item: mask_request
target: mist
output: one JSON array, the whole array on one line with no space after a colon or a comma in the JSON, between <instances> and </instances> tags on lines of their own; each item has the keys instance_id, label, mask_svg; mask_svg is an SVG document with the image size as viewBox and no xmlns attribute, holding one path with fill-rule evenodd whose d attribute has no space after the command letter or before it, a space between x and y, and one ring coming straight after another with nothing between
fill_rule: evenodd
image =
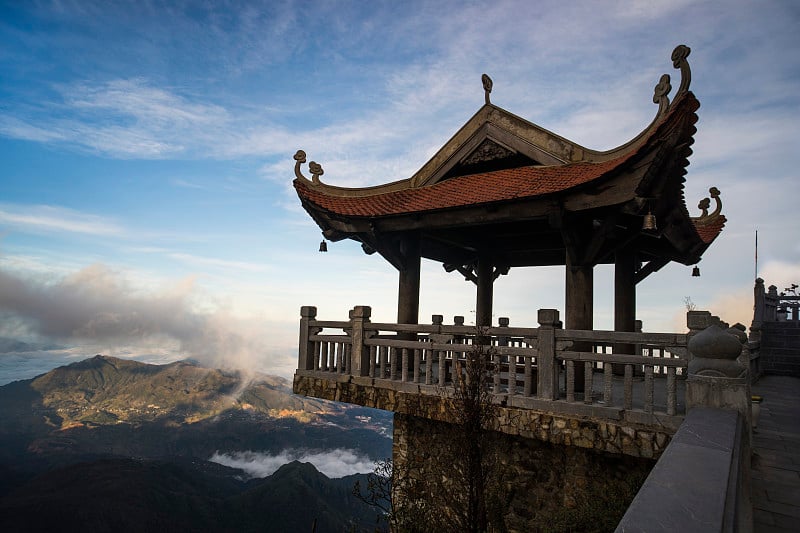
<instances>
[{"instance_id":1,"label":"mist","mask_svg":"<svg viewBox=\"0 0 800 533\"><path fill-rule=\"evenodd\" d=\"M217 452L208 460L222 465L243 470L251 478L263 478L271 475L282 466L293 461L307 462L311 463L321 472L330 478L338 478L358 473L368 473L374 471L375 465L373 460L352 450L346 449L337 449L326 451L295 450L287 449L276 455L250 451L238 452L228 454Z\"/></svg>"},{"instance_id":2,"label":"mist","mask_svg":"<svg viewBox=\"0 0 800 533\"><path fill-rule=\"evenodd\" d=\"M148 360L147 354L160 361L191 357L206 366L267 371L291 366L289 357L280 358L271 353L263 331L263 325L234 316L215 302L197 286L193 278L186 278L155 289L143 289L131 283L121 274L101 264L95 264L58 279L28 278L0 269L0 337L39 342L52 342L80 348L87 357L96 353ZM28 360L36 359L29 354Z\"/></svg>"}]
</instances>

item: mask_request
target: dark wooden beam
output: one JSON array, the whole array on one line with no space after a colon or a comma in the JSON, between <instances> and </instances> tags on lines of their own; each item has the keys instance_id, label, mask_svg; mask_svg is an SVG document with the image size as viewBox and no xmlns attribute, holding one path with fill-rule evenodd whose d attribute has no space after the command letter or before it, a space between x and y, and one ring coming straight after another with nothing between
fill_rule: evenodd
<instances>
[{"instance_id":1,"label":"dark wooden beam","mask_svg":"<svg viewBox=\"0 0 800 533\"><path fill-rule=\"evenodd\" d=\"M669 263L671 259L660 257L651 260L634 274L634 283L637 284L653 273L659 270Z\"/></svg>"}]
</instances>

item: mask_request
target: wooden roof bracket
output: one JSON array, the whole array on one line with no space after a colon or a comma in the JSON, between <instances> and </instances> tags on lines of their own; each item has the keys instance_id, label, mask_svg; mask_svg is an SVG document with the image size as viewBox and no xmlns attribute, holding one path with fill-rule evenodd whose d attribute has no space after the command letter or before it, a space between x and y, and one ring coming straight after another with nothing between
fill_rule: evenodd
<instances>
[{"instance_id":1,"label":"wooden roof bracket","mask_svg":"<svg viewBox=\"0 0 800 533\"><path fill-rule=\"evenodd\" d=\"M634 283L637 284L643 280L652 273L656 272L662 268L670 262L670 259L661 257L650 261L645 265L637 270L634 276Z\"/></svg>"},{"instance_id":2,"label":"wooden roof bracket","mask_svg":"<svg viewBox=\"0 0 800 533\"><path fill-rule=\"evenodd\" d=\"M613 213L605 218L599 227L593 230L591 238L585 245L581 264L594 266L598 264L599 260L603 258L600 255L603 248L617 223L619 219L619 213Z\"/></svg>"},{"instance_id":3,"label":"wooden roof bracket","mask_svg":"<svg viewBox=\"0 0 800 533\"><path fill-rule=\"evenodd\" d=\"M476 268L475 262L464 265L443 264L443 268L448 272L457 271L463 275L466 281L470 281L477 285L478 283L478 278L475 272ZM492 282L496 281L501 275L507 275L510 270L510 266L497 266L493 268L492 275Z\"/></svg>"}]
</instances>

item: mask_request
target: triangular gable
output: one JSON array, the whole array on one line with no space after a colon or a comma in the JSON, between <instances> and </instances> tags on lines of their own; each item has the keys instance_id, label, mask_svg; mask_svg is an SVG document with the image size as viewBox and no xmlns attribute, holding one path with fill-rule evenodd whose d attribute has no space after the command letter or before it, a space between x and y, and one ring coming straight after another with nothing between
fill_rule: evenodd
<instances>
[{"instance_id":1,"label":"triangular gable","mask_svg":"<svg viewBox=\"0 0 800 533\"><path fill-rule=\"evenodd\" d=\"M492 104L486 104L409 180L412 187L419 187L433 184L452 177L489 171L533 165L556 166L582 160L586 149Z\"/></svg>"},{"instance_id":2,"label":"triangular gable","mask_svg":"<svg viewBox=\"0 0 800 533\"><path fill-rule=\"evenodd\" d=\"M653 102L659 103L659 109L651 123L637 136L627 143L607 151L597 151L586 148L490 103L485 105L416 173L408 181L412 188L430 185L449 178L458 176L530 165L557 166L579 162L602 162L617 158L639 144L655 127L666 114L669 108L669 101L665 93L658 93L659 85ZM682 84L676 98L687 91L688 83ZM688 67L684 62L680 66L684 75L688 79Z\"/></svg>"}]
</instances>

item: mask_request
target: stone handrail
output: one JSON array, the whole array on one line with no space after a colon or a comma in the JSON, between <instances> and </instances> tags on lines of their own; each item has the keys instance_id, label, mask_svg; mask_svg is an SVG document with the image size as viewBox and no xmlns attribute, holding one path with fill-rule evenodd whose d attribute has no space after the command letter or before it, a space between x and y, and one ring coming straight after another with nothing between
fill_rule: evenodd
<instances>
[{"instance_id":1,"label":"stone handrail","mask_svg":"<svg viewBox=\"0 0 800 533\"><path fill-rule=\"evenodd\" d=\"M491 389L499 402L520 407L530 407L542 400L565 403L573 406L572 410L606 411L611 418L629 417L631 413L657 414L673 426L681 423L683 406L677 381L684 379L688 362L686 346L687 336L682 334L600 331L562 330L558 310L546 309L539 310L539 328L508 327L508 319L501 319L498 327L465 326L460 316L453 325L444 325L441 315L434 315L432 324L398 324L369 322L370 307L360 306L350 311L350 321L318 321L314 307L302 307L298 370L372 379L377 387L384 383L418 385L420 391L438 394L453 383L454 373L470 352L480 348L492 357L493 366ZM616 344L635 346L636 355L608 352ZM575 385L575 364L585 367L583 390ZM624 368L621 393L614 388L614 367ZM596 372L602 372L602 390L595 394L593 377ZM634 376L643 383L643 391L634 391ZM593 347L593 351L572 350L573 346L586 347ZM654 398L657 387L663 400L659 405ZM560 380L561 376L565 376L563 389Z\"/></svg>"},{"instance_id":2,"label":"stone handrail","mask_svg":"<svg viewBox=\"0 0 800 533\"><path fill-rule=\"evenodd\" d=\"M688 368L686 395L687 414L684 421L640 489L617 528L617 533L630 532L712 531L725 532L752 531L752 510L750 478L751 444L751 397L747 363L739 359L747 346L746 335L737 328L724 329L716 320L692 336L687 345L692 355Z\"/></svg>"},{"instance_id":3,"label":"stone handrail","mask_svg":"<svg viewBox=\"0 0 800 533\"><path fill-rule=\"evenodd\" d=\"M749 477L746 467L750 460L743 420L736 411L727 409L697 408L691 410L639 491L616 529L616 533L695 531L733 532L752 530L752 518L750 514Z\"/></svg>"}]
</instances>

